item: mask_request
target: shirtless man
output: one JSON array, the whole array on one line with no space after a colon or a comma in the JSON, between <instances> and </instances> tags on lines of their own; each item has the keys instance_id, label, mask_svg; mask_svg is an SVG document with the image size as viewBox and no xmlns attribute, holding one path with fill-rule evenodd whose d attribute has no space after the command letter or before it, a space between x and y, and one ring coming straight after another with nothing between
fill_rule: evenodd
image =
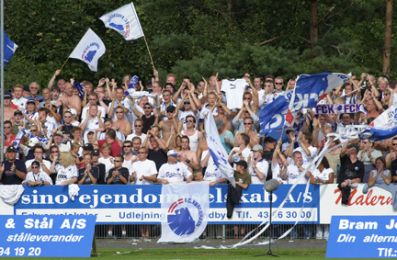
<instances>
[{"instance_id":1,"label":"shirtless man","mask_svg":"<svg viewBox=\"0 0 397 260\"><path fill-rule=\"evenodd\" d=\"M57 104L58 106L63 105L67 109L71 108L75 109L78 115L80 115L81 111L81 101L79 97L79 96L73 94L73 87L71 83L67 82L66 82L64 87L64 91L59 98L57 102Z\"/></svg>"},{"instance_id":2,"label":"shirtless man","mask_svg":"<svg viewBox=\"0 0 397 260\"><path fill-rule=\"evenodd\" d=\"M180 162L182 162L188 167L191 172L193 172L196 170L198 170L199 166L197 155L197 154L190 149L189 142L190 142L189 137L185 136L182 136L181 141L181 147L182 149L179 153L178 151L179 158L178 158Z\"/></svg>"},{"instance_id":3,"label":"shirtless man","mask_svg":"<svg viewBox=\"0 0 397 260\"><path fill-rule=\"evenodd\" d=\"M115 111L116 117L113 122L113 125L115 129L121 132L124 136L129 136L127 135L131 134L131 126L128 120L126 119L123 107L119 106L115 109Z\"/></svg>"},{"instance_id":4,"label":"shirtless man","mask_svg":"<svg viewBox=\"0 0 397 260\"><path fill-rule=\"evenodd\" d=\"M168 142L173 133L174 135L178 128L179 130L180 121L179 123L176 119L175 107L172 106L168 106L166 110L166 119L161 121L159 124L159 128L160 128L162 134L162 138L165 142L169 143L171 142Z\"/></svg>"},{"instance_id":5,"label":"shirtless man","mask_svg":"<svg viewBox=\"0 0 397 260\"><path fill-rule=\"evenodd\" d=\"M5 93L4 96L4 117L3 121L10 120L13 118L14 113L17 109L17 106L12 103L11 100L11 95L7 93Z\"/></svg>"}]
</instances>

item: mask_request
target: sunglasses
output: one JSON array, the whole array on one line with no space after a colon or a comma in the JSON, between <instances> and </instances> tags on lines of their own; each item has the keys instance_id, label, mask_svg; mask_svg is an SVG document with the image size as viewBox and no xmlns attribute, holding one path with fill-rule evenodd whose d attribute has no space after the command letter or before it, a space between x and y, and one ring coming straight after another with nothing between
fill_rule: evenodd
<instances>
[{"instance_id":1,"label":"sunglasses","mask_svg":"<svg viewBox=\"0 0 397 260\"><path fill-rule=\"evenodd\" d=\"M51 153L59 153L59 151L51 151Z\"/></svg>"},{"instance_id":2,"label":"sunglasses","mask_svg":"<svg viewBox=\"0 0 397 260\"><path fill-rule=\"evenodd\" d=\"M123 162L120 160L114 160L114 162Z\"/></svg>"},{"instance_id":3,"label":"sunglasses","mask_svg":"<svg viewBox=\"0 0 397 260\"><path fill-rule=\"evenodd\" d=\"M252 123L247 123L249 122L245 123L243 124L245 125L252 125Z\"/></svg>"},{"instance_id":4,"label":"sunglasses","mask_svg":"<svg viewBox=\"0 0 397 260\"><path fill-rule=\"evenodd\" d=\"M142 127L142 125L135 125L135 127Z\"/></svg>"},{"instance_id":5,"label":"sunglasses","mask_svg":"<svg viewBox=\"0 0 397 260\"><path fill-rule=\"evenodd\" d=\"M36 166L33 166L30 168L34 169L38 169L40 167Z\"/></svg>"},{"instance_id":6,"label":"sunglasses","mask_svg":"<svg viewBox=\"0 0 397 260\"><path fill-rule=\"evenodd\" d=\"M124 145L123 148L130 148L132 146L128 145Z\"/></svg>"},{"instance_id":7,"label":"sunglasses","mask_svg":"<svg viewBox=\"0 0 397 260\"><path fill-rule=\"evenodd\" d=\"M190 105L190 102L184 102L185 105Z\"/></svg>"}]
</instances>

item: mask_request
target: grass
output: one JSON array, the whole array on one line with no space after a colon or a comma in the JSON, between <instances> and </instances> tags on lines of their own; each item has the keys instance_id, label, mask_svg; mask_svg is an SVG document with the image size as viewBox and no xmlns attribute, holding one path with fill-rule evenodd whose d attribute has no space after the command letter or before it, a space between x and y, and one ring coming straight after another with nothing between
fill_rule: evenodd
<instances>
[{"instance_id":1,"label":"grass","mask_svg":"<svg viewBox=\"0 0 397 260\"><path fill-rule=\"evenodd\" d=\"M143 259L145 260L160 259L164 260L169 259L177 260L181 259L214 259L219 260L226 259L230 260L235 259L241 260L242 259L272 259L272 256L266 256L267 249L258 249L260 248L250 249L244 248L224 250L226 249L201 249L185 248L153 249L148 249L129 250L123 249L102 249L98 251L98 256L91 259L107 259L111 260L115 259L119 260L124 259ZM288 260L294 260L303 259L307 260L314 259L312 260L325 259L325 249L282 249L277 248L272 251L273 253L279 256L279 259ZM48 258L34 258L37 259L50 259ZM87 259L85 258L72 258L75 259ZM68 258L57 258L60 259L70 259ZM11 258L15 260L19 258Z\"/></svg>"}]
</instances>

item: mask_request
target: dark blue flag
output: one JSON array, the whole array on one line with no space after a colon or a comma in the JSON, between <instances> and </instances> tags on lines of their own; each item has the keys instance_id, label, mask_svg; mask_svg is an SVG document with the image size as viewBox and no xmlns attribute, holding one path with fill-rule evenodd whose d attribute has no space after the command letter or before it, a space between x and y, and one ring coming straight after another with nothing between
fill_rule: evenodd
<instances>
[{"instance_id":1,"label":"dark blue flag","mask_svg":"<svg viewBox=\"0 0 397 260\"><path fill-rule=\"evenodd\" d=\"M4 65L7 65L9 61L13 56L18 46L11 40L5 32L4 33Z\"/></svg>"},{"instance_id":2,"label":"dark blue flag","mask_svg":"<svg viewBox=\"0 0 397 260\"><path fill-rule=\"evenodd\" d=\"M261 135L269 136L276 140L280 138L285 122L285 116L288 110L289 102L286 96L280 95L272 102L262 107L259 113L260 131Z\"/></svg>"}]
</instances>

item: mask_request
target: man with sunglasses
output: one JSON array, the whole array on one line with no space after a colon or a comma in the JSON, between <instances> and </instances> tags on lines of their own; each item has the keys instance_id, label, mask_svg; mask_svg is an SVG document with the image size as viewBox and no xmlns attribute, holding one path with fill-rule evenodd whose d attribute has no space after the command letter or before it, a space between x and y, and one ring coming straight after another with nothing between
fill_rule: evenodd
<instances>
[{"instance_id":1,"label":"man with sunglasses","mask_svg":"<svg viewBox=\"0 0 397 260\"><path fill-rule=\"evenodd\" d=\"M6 149L6 160L2 162L1 166L0 167L0 182L3 184L10 185L17 184L21 184L22 182L26 177L26 168L24 162L21 160L16 159L16 155L17 151L13 146L11 146Z\"/></svg>"},{"instance_id":2,"label":"man with sunglasses","mask_svg":"<svg viewBox=\"0 0 397 260\"><path fill-rule=\"evenodd\" d=\"M141 141L139 137L135 137L132 141L127 140L123 142L122 150L122 154L124 158L123 164L122 166L128 169L128 170L131 175L132 170L132 166L134 162L138 159L137 154L138 156L138 151L141 146ZM135 145L133 145L133 142L135 142Z\"/></svg>"},{"instance_id":3,"label":"man with sunglasses","mask_svg":"<svg viewBox=\"0 0 397 260\"><path fill-rule=\"evenodd\" d=\"M129 174L128 169L122 166L123 162L123 158L120 154L120 156L115 156L114 161L114 167L109 170L109 172L108 176L106 180L107 184L127 184L129 179Z\"/></svg>"},{"instance_id":4,"label":"man with sunglasses","mask_svg":"<svg viewBox=\"0 0 397 260\"><path fill-rule=\"evenodd\" d=\"M134 123L134 129L133 133L129 134L126 139L127 140L132 140L136 137L140 138L142 143L144 142L147 136L142 130L143 128L143 123L142 119L136 119Z\"/></svg>"},{"instance_id":5,"label":"man with sunglasses","mask_svg":"<svg viewBox=\"0 0 397 260\"><path fill-rule=\"evenodd\" d=\"M31 171L28 172L26 178L23 182L22 184L25 184L32 187L38 186L51 185L53 184L52 180L49 176L49 175L44 172L40 169L40 162L36 161L33 161L30 166Z\"/></svg>"}]
</instances>

